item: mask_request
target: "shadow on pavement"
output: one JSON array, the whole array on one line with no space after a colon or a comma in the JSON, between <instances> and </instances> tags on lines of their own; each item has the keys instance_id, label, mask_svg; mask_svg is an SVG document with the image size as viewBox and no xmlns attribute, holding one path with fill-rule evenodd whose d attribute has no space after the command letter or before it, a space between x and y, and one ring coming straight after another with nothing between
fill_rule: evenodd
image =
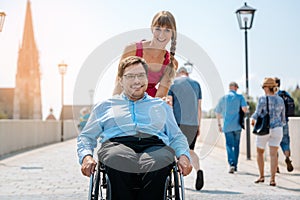
<instances>
[{"instance_id":1,"label":"shadow on pavement","mask_svg":"<svg viewBox=\"0 0 300 200\"><path fill-rule=\"evenodd\" d=\"M219 190L203 190L197 191L194 189L189 188L185 188L185 190L189 191L198 192L210 194L244 194L240 192L238 192L225 191Z\"/></svg>"}]
</instances>

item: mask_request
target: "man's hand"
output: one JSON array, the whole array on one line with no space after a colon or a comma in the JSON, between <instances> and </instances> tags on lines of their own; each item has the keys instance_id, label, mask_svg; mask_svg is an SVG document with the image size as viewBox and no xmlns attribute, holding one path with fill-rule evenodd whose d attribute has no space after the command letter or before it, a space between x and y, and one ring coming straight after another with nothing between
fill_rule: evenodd
<instances>
[{"instance_id":1,"label":"man's hand","mask_svg":"<svg viewBox=\"0 0 300 200\"><path fill-rule=\"evenodd\" d=\"M177 164L180 172L185 176L189 174L192 170L192 166L187 156L183 155L181 155L178 160L178 163Z\"/></svg>"},{"instance_id":2,"label":"man's hand","mask_svg":"<svg viewBox=\"0 0 300 200\"><path fill-rule=\"evenodd\" d=\"M81 171L84 176L86 176L90 177L90 175L94 173L96 165L97 165L96 161L94 160L92 156L88 155L84 157L81 168Z\"/></svg>"},{"instance_id":3,"label":"man's hand","mask_svg":"<svg viewBox=\"0 0 300 200\"><path fill-rule=\"evenodd\" d=\"M220 124L218 124L219 133L220 131L222 134L223 129L222 131L222 125Z\"/></svg>"},{"instance_id":4,"label":"man's hand","mask_svg":"<svg viewBox=\"0 0 300 200\"><path fill-rule=\"evenodd\" d=\"M171 96L165 96L167 97L163 97L162 100L164 100L169 106L173 107L173 97Z\"/></svg>"}]
</instances>

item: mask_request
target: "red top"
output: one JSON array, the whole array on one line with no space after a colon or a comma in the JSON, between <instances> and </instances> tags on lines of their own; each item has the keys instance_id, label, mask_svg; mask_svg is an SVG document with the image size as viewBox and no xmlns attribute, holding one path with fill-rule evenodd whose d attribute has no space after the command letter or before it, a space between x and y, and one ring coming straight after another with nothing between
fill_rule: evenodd
<instances>
[{"instance_id":1,"label":"red top","mask_svg":"<svg viewBox=\"0 0 300 200\"><path fill-rule=\"evenodd\" d=\"M170 60L170 56L168 51L166 51L165 58L165 59L162 66L160 71L156 72L154 72L149 69L148 70L148 87L146 91L150 96L155 97L157 90L155 86L159 83L163 75L167 65L169 64ZM137 44L136 42L136 56L144 58L143 57L143 46L142 42L138 42Z\"/></svg>"}]
</instances>

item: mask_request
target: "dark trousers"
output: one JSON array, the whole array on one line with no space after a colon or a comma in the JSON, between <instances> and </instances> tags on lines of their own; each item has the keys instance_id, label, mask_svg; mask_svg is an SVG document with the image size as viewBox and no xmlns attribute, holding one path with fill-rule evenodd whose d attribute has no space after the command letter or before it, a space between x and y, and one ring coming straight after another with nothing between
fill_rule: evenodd
<instances>
[{"instance_id":1,"label":"dark trousers","mask_svg":"<svg viewBox=\"0 0 300 200\"><path fill-rule=\"evenodd\" d=\"M130 136L115 138L102 144L102 145L98 152L99 160L106 166L107 172L111 185L112 200L154 200L163 200L165 183L166 179L170 172L172 164L174 163L174 150L164 144L158 137L145 134L138 134L135 136Z\"/></svg>"}]
</instances>

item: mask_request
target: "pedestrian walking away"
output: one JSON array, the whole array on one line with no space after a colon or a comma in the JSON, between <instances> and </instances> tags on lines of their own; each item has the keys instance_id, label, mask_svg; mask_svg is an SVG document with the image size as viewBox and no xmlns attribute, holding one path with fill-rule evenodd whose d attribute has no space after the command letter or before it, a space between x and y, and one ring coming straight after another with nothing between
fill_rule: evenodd
<instances>
[{"instance_id":1,"label":"pedestrian walking away","mask_svg":"<svg viewBox=\"0 0 300 200\"><path fill-rule=\"evenodd\" d=\"M270 182L270 186L276 186L275 175L276 175L276 171L278 164L278 157L277 155L279 146L282 139L283 133L283 127L285 124L285 107L282 98L275 94L277 90L277 84L274 78L268 77L264 79L262 87L264 91L265 95L262 96L258 99L258 103L255 111L251 117L251 125L254 126L256 121L259 116L262 117L268 112L270 116L270 127L269 134L263 135L256 135L257 158L257 162L259 170L259 178L254 183L260 183L265 181L264 170L264 161L265 161L264 157L265 147L268 142L269 147L270 161L270 169L271 173Z\"/></svg>"},{"instance_id":2,"label":"pedestrian walking away","mask_svg":"<svg viewBox=\"0 0 300 200\"><path fill-rule=\"evenodd\" d=\"M202 94L200 84L196 81L190 78L187 69L184 67L180 67L177 73L177 76L174 81L173 85L171 85L168 95L168 100L173 108L173 110L177 124L186 136L188 140L190 149L190 153L192 160L192 166L196 171L197 175L195 185L196 190L201 190L204 184L203 170L200 169L200 163L198 155L196 154L194 150L197 139L200 135L200 131L201 113L202 113L201 106Z\"/></svg>"},{"instance_id":3,"label":"pedestrian walking away","mask_svg":"<svg viewBox=\"0 0 300 200\"><path fill-rule=\"evenodd\" d=\"M289 123L288 125L290 115L291 116L294 116L294 110L295 106L294 101L290 95L289 93L284 90L280 90L280 79L276 77L275 80L277 84L278 90L277 94L284 100L285 107L285 111L286 123L283 127L283 136L281 141L280 146L285 157L285 161L287 166L287 170L288 172L292 172L294 169L292 162L290 158L291 155L290 144ZM279 167L277 165L277 172L280 173Z\"/></svg>"},{"instance_id":4,"label":"pedestrian walking away","mask_svg":"<svg viewBox=\"0 0 300 200\"><path fill-rule=\"evenodd\" d=\"M238 167L239 150L240 142L240 136L242 128L240 121L240 108L245 114L247 111L247 104L243 96L237 93L239 87L236 82L231 82L229 85L229 93L222 97L219 101L215 109L217 119L218 123L218 127L220 132L224 132L225 136L227 156L229 167L229 173L233 173L237 171ZM223 123L220 122L223 117Z\"/></svg>"}]
</instances>

